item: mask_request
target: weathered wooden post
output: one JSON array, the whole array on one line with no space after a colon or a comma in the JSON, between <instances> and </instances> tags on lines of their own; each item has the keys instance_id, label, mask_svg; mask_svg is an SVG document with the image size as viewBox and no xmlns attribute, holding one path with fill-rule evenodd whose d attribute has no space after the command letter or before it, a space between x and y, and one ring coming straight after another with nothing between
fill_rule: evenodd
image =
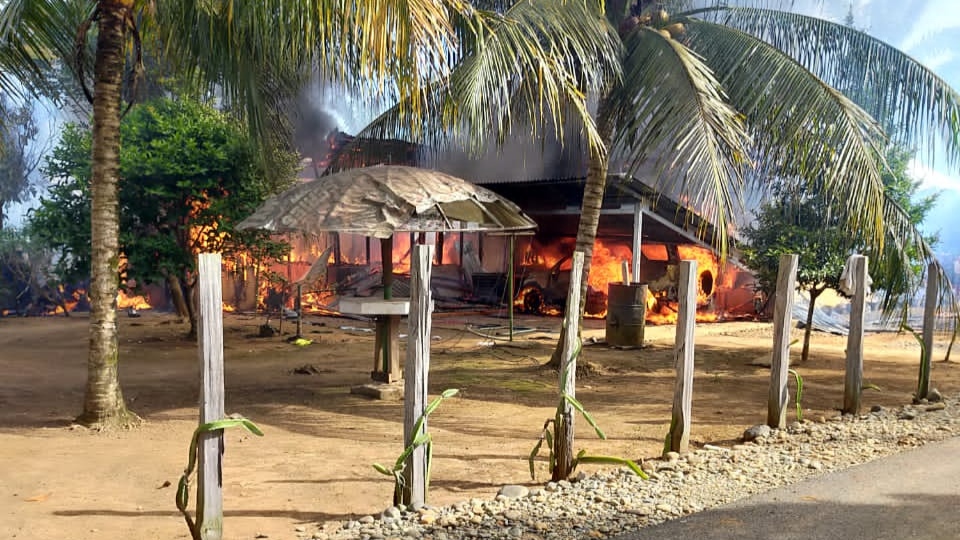
<instances>
[{"instance_id":1,"label":"weathered wooden post","mask_svg":"<svg viewBox=\"0 0 960 540\"><path fill-rule=\"evenodd\" d=\"M635 204L634 211L634 225L632 243L632 283L640 283L640 266L641 258L642 236L643 213L642 206L642 201L638 200Z\"/></svg>"},{"instance_id":2,"label":"weathered wooden post","mask_svg":"<svg viewBox=\"0 0 960 540\"><path fill-rule=\"evenodd\" d=\"M691 420L694 360L694 338L697 288L696 275L698 262L690 260L682 260L679 266L679 304L674 353L676 374L675 389L670 430L668 436L669 451L684 453L688 452Z\"/></svg>"},{"instance_id":3,"label":"weathered wooden post","mask_svg":"<svg viewBox=\"0 0 960 540\"><path fill-rule=\"evenodd\" d=\"M922 338L923 343L916 400L925 399L929 393L931 364L934 344L934 337L936 310L939 299L939 281L938 266L934 263L929 263L927 270L927 282Z\"/></svg>"},{"instance_id":4,"label":"weathered wooden post","mask_svg":"<svg viewBox=\"0 0 960 540\"><path fill-rule=\"evenodd\" d=\"M573 255L569 286L564 318L564 339L559 374L561 396L566 395L575 398L577 357L580 351L579 325L580 321L580 291L583 274L584 254L578 250ZM554 427L555 431L554 443L555 465L552 475L553 481L566 480L572 472L574 455L574 407L566 400L561 397L560 410L556 418Z\"/></svg>"},{"instance_id":5,"label":"weathered wooden post","mask_svg":"<svg viewBox=\"0 0 960 540\"><path fill-rule=\"evenodd\" d=\"M775 301L773 347L771 358L771 373L768 406L767 426L782 429L786 427L786 411L789 398L788 388L790 333L792 326L792 313L794 302L798 261L798 254L785 254L780 257Z\"/></svg>"},{"instance_id":6,"label":"weathered wooden post","mask_svg":"<svg viewBox=\"0 0 960 540\"><path fill-rule=\"evenodd\" d=\"M514 336L515 318L515 312L514 299L515 293L514 289L515 285L515 243L516 235L511 233L509 244L509 258L507 278L507 299L509 319L509 341L513 341Z\"/></svg>"},{"instance_id":7,"label":"weathered wooden post","mask_svg":"<svg viewBox=\"0 0 960 540\"><path fill-rule=\"evenodd\" d=\"M224 418L224 394L221 259L220 254L199 254L198 265L199 312L199 351L201 367L200 412L200 425ZM199 443L198 479L196 513L200 536L204 540L220 540L222 536L223 507L222 500L222 459L224 448L223 430L218 430L199 434Z\"/></svg>"},{"instance_id":8,"label":"weathered wooden post","mask_svg":"<svg viewBox=\"0 0 960 540\"><path fill-rule=\"evenodd\" d=\"M420 431L414 432L415 425L424 413L428 402L428 379L430 359L432 301L430 286L431 263L433 256L433 245L415 245L411 255L411 295L408 325L408 339L407 354L404 370L404 437L405 447L409 446L419 435L427 431L427 421L423 422ZM419 446L408 456L404 472L403 503L407 505L421 505L425 503L427 488L427 455L425 446Z\"/></svg>"},{"instance_id":9,"label":"weathered wooden post","mask_svg":"<svg viewBox=\"0 0 960 540\"><path fill-rule=\"evenodd\" d=\"M297 295L294 308L297 314L296 325L296 338L302 338L302 319L303 321L302 312L302 284L298 283L296 286Z\"/></svg>"},{"instance_id":10,"label":"weathered wooden post","mask_svg":"<svg viewBox=\"0 0 960 540\"><path fill-rule=\"evenodd\" d=\"M850 319L846 355L846 367L844 383L844 402L842 412L846 414L858 414L860 409L862 390L863 368L863 337L864 331L867 270L867 257L862 255L853 255L850 260L852 274L854 281L854 293L851 303Z\"/></svg>"}]
</instances>

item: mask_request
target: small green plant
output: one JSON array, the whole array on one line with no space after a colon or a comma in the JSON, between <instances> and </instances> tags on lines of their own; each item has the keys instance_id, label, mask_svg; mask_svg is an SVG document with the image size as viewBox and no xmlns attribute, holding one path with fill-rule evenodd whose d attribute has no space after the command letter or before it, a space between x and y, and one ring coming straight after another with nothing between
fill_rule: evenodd
<instances>
[{"instance_id":1,"label":"small green plant","mask_svg":"<svg viewBox=\"0 0 960 540\"><path fill-rule=\"evenodd\" d=\"M434 412L444 400L454 396L458 393L459 389L447 389L439 396L429 403L422 414L417 420L414 426L413 432L418 434L398 457L391 469L379 463L375 463L372 465L375 470L387 476L393 477L395 485L394 496L394 504L405 504L404 495L405 480L403 475L406 465L407 458L420 446L425 446L427 456L426 477L425 485L428 491L429 487L432 459L432 435L428 432L420 432L428 416Z\"/></svg>"},{"instance_id":2,"label":"small green plant","mask_svg":"<svg viewBox=\"0 0 960 540\"><path fill-rule=\"evenodd\" d=\"M791 368L787 372L793 374L797 388L796 391L796 397L795 401L797 422L802 422L802 401L803 383L803 379L797 371Z\"/></svg>"},{"instance_id":3,"label":"small green plant","mask_svg":"<svg viewBox=\"0 0 960 540\"><path fill-rule=\"evenodd\" d=\"M197 427L192 436L189 449L188 464L180 478L176 494L176 506L182 514L194 540L201 540L201 534L199 529L187 510L189 499L190 478L197 464L198 442L201 434L208 433L233 427L242 427L257 436L263 436L263 433L258 426L248 419L242 418L228 418L202 424Z\"/></svg>"},{"instance_id":4,"label":"small green plant","mask_svg":"<svg viewBox=\"0 0 960 540\"><path fill-rule=\"evenodd\" d=\"M564 405L568 403L583 416L601 440L606 440L605 434L579 401L565 392L561 392L561 396L553 419L548 419L544 424L540 437L531 452L528 458L529 469L532 479L536 479L534 462L545 441L549 450L549 467L552 472L556 466L555 441L556 426L561 425L563 421L563 415ZM614 456L592 455L586 454L586 450L580 450L574 459L570 472L572 473L580 463L591 463L610 464L626 466L643 479L648 479L647 475L634 461L624 458Z\"/></svg>"},{"instance_id":5,"label":"small green plant","mask_svg":"<svg viewBox=\"0 0 960 540\"><path fill-rule=\"evenodd\" d=\"M915 395L915 400L919 400L926 397L929 385L929 365L927 361L926 346L921 332L906 324L902 324L901 329L910 332L918 343L921 350L921 359L918 378L918 386Z\"/></svg>"}]
</instances>

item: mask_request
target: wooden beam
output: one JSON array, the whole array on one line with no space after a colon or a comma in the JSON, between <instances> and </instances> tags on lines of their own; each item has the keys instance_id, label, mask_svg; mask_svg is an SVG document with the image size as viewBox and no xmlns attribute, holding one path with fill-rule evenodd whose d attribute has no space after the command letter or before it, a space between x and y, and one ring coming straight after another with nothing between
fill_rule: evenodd
<instances>
[{"instance_id":1,"label":"wooden beam","mask_svg":"<svg viewBox=\"0 0 960 540\"><path fill-rule=\"evenodd\" d=\"M674 358L676 374L672 416L668 439L670 451L685 453L689 451L689 440L691 420L695 341L694 337L696 308L697 286L696 275L698 262L691 260L682 260L679 266L679 304L674 353Z\"/></svg>"},{"instance_id":2,"label":"wooden beam","mask_svg":"<svg viewBox=\"0 0 960 540\"><path fill-rule=\"evenodd\" d=\"M922 337L923 344L916 400L925 399L929 393L930 381L930 373L931 369L937 306L939 299L939 278L938 267L936 263L929 263L927 270L927 282Z\"/></svg>"},{"instance_id":3,"label":"wooden beam","mask_svg":"<svg viewBox=\"0 0 960 540\"><path fill-rule=\"evenodd\" d=\"M865 315L865 306L867 270L867 257L862 255L853 255L850 261L854 284L854 294L851 300L851 307L846 356L846 367L844 383L844 402L842 412L846 414L859 414L861 403L863 371L863 342Z\"/></svg>"},{"instance_id":4,"label":"wooden beam","mask_svg":"<svg viewBox=\"0 0 960 540\"><path fill-rule=\"evenodd\" d=\"M428 382L430 358L432 301L430 286L430 277L433 254L433 245L415 245L411 257L411 300L408 324L408 337L407 356L404 368L404 439L405 447L409 446L419 435L427 431L427 422L424 421L419 431L414 432L415 424L423 415L428 403ZM404 473L403 503L407 505L421 505L426 502L428 465L426 448L420 445L408 456Z\"/></svg>"},{"instance_id":5,"label":"wooden beam","mask_svg":"<svg viewBox=\"0 0 960 540\"><path fill-rule=\"evenodd\" d=\"M640 266L642 249L642 237L643 215L643 210L641 204L634 204L634 224L632 248L632 283L640 283Z\"/></svg>"},{"instance_id":6,"label":"wooden beam","mask_svg":"<svg viewBox=\"0 0 960 540\"><path fill-rule=\"evenodd\" d=\"M200 424L216 421L224 418L223 338L222 309L221 255L205 253L198 256L199 320L198 348L201 366ZM201 433L198 442L199 446L198 479L196 515L201 538L205 540L220 540L222 536L223 508L222 495L222 457L224 449L223 430Z\"/></svg>"},{"instance_id":7,"label":"wooden beam","mask_svg":"<svg viewBox=\"0 0 960 540\"><path fill-rule=\"evenodd\" d=\"M513 341L514 336L515 316L514 298L515 294L514 288L515 286L515 245L516 235L512 233L509 237L509 257L507 277L507 299L509 319L509 341Z\"/></svg>"},{"instance_id":8,"label":"wooden beam","mask_svg":"<svg viewBox=\"0 0 960 540\"><path fill-rule=\"evenodd\" d=\"M798 263L798 254L783 254L780 258L775 300L773 347L771 358L771 373L768 403L767 425L773 428L782 429L786 427L786 412L789 396L787 387L789 371L789 353L792 322L792 313L794 301Z\"/></svg>"}]
</instances>

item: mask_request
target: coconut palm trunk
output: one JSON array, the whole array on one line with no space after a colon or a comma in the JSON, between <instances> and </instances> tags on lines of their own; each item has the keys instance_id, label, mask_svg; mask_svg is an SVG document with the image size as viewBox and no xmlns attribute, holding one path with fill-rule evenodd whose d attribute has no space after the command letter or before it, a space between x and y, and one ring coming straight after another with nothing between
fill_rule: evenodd
<instances>
[{"instance_id":1,"label":"coconut palm trunk","mask_svg":"<svg viewBox=\"0 0 960 540\"><path fill-rule=\"evenodd\" d=\"M580 302L578 318L582 320L587 300L588 281L592 258L592 253L597 233L607 178L609 159L608 155L591 152L589 157L587 177L585 185L575 250L584 253L583 275L580 284ZM610 149L612 138L613 128L607 105L607 99L600 100L597 116L597 130L605 147ZM559 370L566 330L564 325L556 347L547 366Z\"/></svg>"},{"instance_id":2,"label":"coconut palm trunk","mask_svg":"<svg viewBox=\"0 0 960 540\"><path fill-rule=\"evenodd\" d=\"M88 370L83 414L76 420L84 425L100 427L117 427L135 422L139 419L127 410L119 382L119 361L116 301L118 286L119 215L118 194L119 170L119 131L122 76L125 61L123 56L125 15L132 4L132 0L101 0L99 4L98 34L95 64L92 173L91 190L91 234L90 339L88 357Z\"/></svg>"}]
</instances>

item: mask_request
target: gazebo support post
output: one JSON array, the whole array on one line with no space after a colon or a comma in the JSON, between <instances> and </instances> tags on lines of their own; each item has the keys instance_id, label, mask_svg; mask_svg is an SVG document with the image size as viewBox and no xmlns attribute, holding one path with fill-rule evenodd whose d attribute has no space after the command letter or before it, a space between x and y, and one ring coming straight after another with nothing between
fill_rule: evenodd
<instances>
[{"instance_id":1,"label":"gazebo support post","mask_svg":"<svg viewBox=\"0 0 960 540\"><path fill-rule=\"evenodd\" d=\"M383 314L375 316L375 339L374 366L370 377L375 381L389 383L401 380L402 376L399 363L399 337L400 315ZM393 236L380 240L381 251L383 295L385 300L392 300L393 268L392 254L393 250Z\"/></svg>"}]
</instances>

